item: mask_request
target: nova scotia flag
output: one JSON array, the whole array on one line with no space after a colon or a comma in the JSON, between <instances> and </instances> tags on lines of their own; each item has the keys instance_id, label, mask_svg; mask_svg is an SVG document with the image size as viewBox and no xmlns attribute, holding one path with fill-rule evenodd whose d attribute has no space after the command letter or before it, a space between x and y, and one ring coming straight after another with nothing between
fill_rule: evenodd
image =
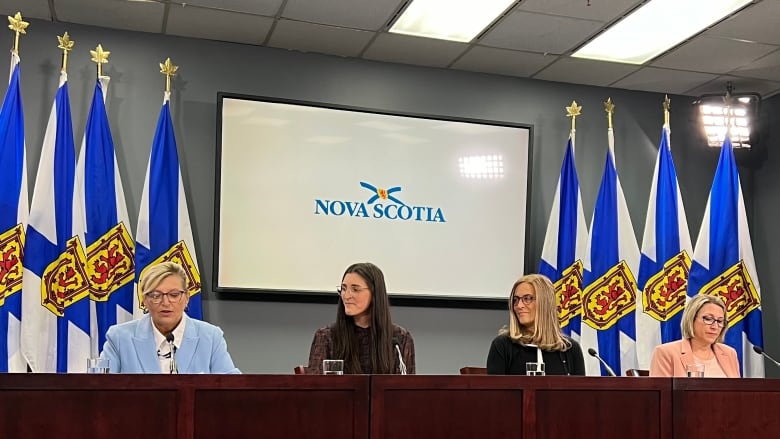
<instances>
[{"instance_id":1,"label":"nova scotia flag","mask_svg":"<svg viewBox=\"0 0 780 439\"><path fill-rule=\"evenodd\" d=\"M90 286L90 295L95 304L97 337L93 342L93 350L102 349L109 326L133 319L133 281L135 276L134 255L134 241L131 237L127 209L105 105L106 95L110 78L102 75L96 84L76 171L76 195L85 212L85 244Z\"/></svg>"},{"instance_id":2,"label":"nova scotia flag","mask_svg":"<svg viewBox=\"0 0 780 439\"><path fill-rule=\"evenodd\" d=\"M22 316L22 292L24 244L28 215L28 194L26 164L23 109L20 85L20 61L16 52L12 52L11 71L9 84L0 112L0 245L0 372L26 372L27 366L20 349L20 328Z\"/></svg>"},{"instance_id":3,"label":"nova scotia flag","mask_svg":"<svg viewBox=\"0 0 780 439\"><path fill-rule=\"evenodd\" d=\"M726 137L723 145L701 227L696 244L688 284L689 295L708 294L721 297L726 305L729 327L724 341L737 351L743 377L764 377L764 358L753 351L752 346L763 347L761 292L755 265L741 185L730 139Z\"/></svg>"},{"instance_id":4,"label":"nova scotia flag","mask_svg":"<svg viewBox=\"0 0 780 439\"><path fill-rule=\"evenodd\" d=\"M574 130L572 130L567 145L554 198L545 238L539 272L549 278L555 285L557 307L562 330L566 334L576 339L580 339L582 307L581 309L583 267L582 262L587 247L587 231L574 158Z\"/></svg>"},{"instance_id":5,"label":"nova scotia flag","mask_svg":"<svg viewBox=\"0 0 780 439\"><path fill-rule=\"evenodd\" d=\"M76 162L66 73L62 71L58 89L45 133L30 213L25 250L23 295L22 349L33 372L86 372L86 358L94 354L91 349L91 323L88 275L84 247L83 214L80 203L74 199Z\"/></svg>"},{"instance_id":6,"label":"nova scotia flag","mask_svg":"<svg viewBox=\"0 0 780 439\"><path fill-rule=\"evenodd\" d=\"M637 321L637 346L638 364L640 369L649 369L653 349L659 344L679 340L682 336L680 323L687 297L686 293L690 259L693 254L691 241L684 208L669 144L669 128L664 125L655 167L649 199L639 268L638 285L639 291Z\"/></svg>"},{"instance_id":7,"label":"nova scotia flag","mask_svg":"<svg viewBox=\"0 0 780 439\"><path fill-rule=\"evenodd\" d=\"M165 92L164 101L161 109L151 150L149 163L143 189L136 236L136 278L141 280L143 271L151 266L164 261L172 261L181 265L187 271L190 297L187 313L191 318L202 319L201 286L184 187L181 174L176 142L170 111L170 92ZM139 290L139 300L135 302L140 305L141 298Z\"/></svg>"},{"instance_id":8,"label":"nova scotia flag","mask_svg":"<svg viewBox=\"0 0 780 439\"><path fill-rule=\"evenodd\" d=\"M637 291L635 276L639 262L639 250L614 161L614 131L609 127L608 134L609 145L602 179L596 202L584 262L583 321L581 339L582 349L594 348L618 375L627 368L636 368L636 330L635 315ZM586 370L588 375L607 375L594 358L586 357Z\"/></svg>"}]
</instances>

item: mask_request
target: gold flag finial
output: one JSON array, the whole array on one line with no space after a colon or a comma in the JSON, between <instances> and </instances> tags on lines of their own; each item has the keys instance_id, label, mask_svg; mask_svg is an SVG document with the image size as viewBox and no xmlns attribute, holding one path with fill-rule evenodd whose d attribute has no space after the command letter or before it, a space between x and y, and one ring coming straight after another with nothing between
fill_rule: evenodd
<instances>
[{"instance_id":1,"label":"gold flag finial","mask_svg":"<svg viewBox=\"0 0 780 439\"><path fill-rule=\"evenodd\" d=\"M663 104L664 112L664 124L668 129L670 122L670 100L667 94L665 97Z\"/></svg>"},{"instance_id":2,"label":"gold flag finial","mask_svg":"<svg viewBox=\"0 0 780 439\"><path fill-rule=\"evenodd\" d=\"M160 68L160 72L166 76L166 92L170 93L171 89L171 77L176 75L179 66L173 65L170 58L167 58L165 62L159 64Z\"/></svg>"},{"instance_id":3,"label":"gold flag finial","mask_svg":"<svg viewBox=\"0 0 780 439\"><path fill-rule=\"evenodd\" d=\"M612 128L613 127L612 118L613 115L615 110L615 106L612 102L610 97L604 104L605 111L608 115L608 128Z\"/></svg>"},{"instance_id":4,"label":"gold flag finial","mask_svg":"<svg viewBox=\"0 0 780 439\"><path fill-rule=\"evenodd\" d=\"M103 76L102 68L102 64L108 63L108 58L111 52L103 49L101 44L98 44L95 50L90 50L91 60L97 64L97 73L98 77Z\"/></svg>"},{"instance_id":5,"label":"gold flag finial","mask_svg":"<svg viewBox=\"0 0 780 439\"><path fill-rule=\"evenodd\" d=\"M8 21L9 23L8 28L15 32L15 37L13 51L14 53L18 54L20 34L26 34L26 29L29 25L29 22L23 21L21 13L17 12L14 16L8 16Z\"/></svg>"},{"instance_id":6,"label":"gold flag finial","mask_svg":"<svg viewBox=\"0 0 780 439\"><path fill-rule=\"evenodd\" d=\"M63 51L62 63L61 72L66 73L67 71L67 64L68 52L72 50L75 44L73 40L70 39L68 32L65 32L63 36L58 36L58 48Z\"/></svg>"},{"instance_id":7,"label":"gold flag finial","mask_svg":"<svg viewBox=\"0 0 780 439\"><path fill-rule=\"evenodd\" d=\"M580 115L581 113L582 106L578 106L575 100L573 100L571 105L565 108L567 111L567 117L571 117L572 121L572 125L571 129L574 130L576 129L576 117Z\"/></svg>"}]
</instances>

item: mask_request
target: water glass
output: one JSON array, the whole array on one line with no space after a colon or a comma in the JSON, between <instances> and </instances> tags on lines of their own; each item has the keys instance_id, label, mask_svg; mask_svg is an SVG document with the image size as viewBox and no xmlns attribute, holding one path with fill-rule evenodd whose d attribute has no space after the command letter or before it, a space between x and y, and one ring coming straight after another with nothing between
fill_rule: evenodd
<instances>
[{"instance_id":1,"label":"water glass","mask_svg":"<svg viewBox=\"0 0 780 439\"><path fill-rule=\"evenodd\" d=\"M527 362L526 365L526 376L545 376L545 363Z\"/></svg>"},{"instance_id":2,"label":"water glass","mask_svg":"<svg viewBox=\"0 0 780 439\"><path fill-rule=\"evenodd\" d=\"M692 363L686 365L686 373L687 377L692 378L704 378L705 365L700 363Z\"/></svg>"},{"instance_id":3,"label":"water glass","mask_svg":"<svg viewBox=\"0 0 780 439\"><path fill-rule=\"evenodd\" d=\"M344 368L344 364L343 360L329 360L325 359L327 360L323 360L323 375L343 375Z\"/></svg>"},{"instance_id":4,"label":"water glass","mask_svg":"<svg viewBox=\"0 0 780 439\"><path fill-rule=\"evenodd\" d=\"M87 358L87 373L92 374L106 374L110 372L109 364L109 360L106 358Z\"/></svg>"}]
</instances>

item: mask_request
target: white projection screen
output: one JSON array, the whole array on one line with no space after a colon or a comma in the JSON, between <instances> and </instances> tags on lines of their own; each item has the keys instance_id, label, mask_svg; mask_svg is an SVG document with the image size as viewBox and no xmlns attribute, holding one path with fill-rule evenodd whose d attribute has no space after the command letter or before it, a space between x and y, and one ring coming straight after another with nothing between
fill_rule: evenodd
<instances>
[{"instance_id":1,"label":"white projection screen","mask_svg":"<svg viewBox=\"0 0 780 439\"><path fill-rule=\"evenodd\" d=\"M216 292L245 292L305 294L334 294L346 267L355 262L372 262L383 270L390 297L459 300L506 299L513 282L526 271L526 213L529 195L530 127L478 120L455 120L429 116L391 114L363 109L326 106L321 104L225 94L219 94L214 280Z\"/></svg>"}]
</instances>

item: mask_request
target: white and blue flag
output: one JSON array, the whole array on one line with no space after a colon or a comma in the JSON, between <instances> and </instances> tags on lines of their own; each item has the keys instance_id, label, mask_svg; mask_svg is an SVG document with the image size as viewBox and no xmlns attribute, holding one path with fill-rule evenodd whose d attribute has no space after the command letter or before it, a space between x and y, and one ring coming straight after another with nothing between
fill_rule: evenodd
<instances>
[{"instance_id":1,"label":"white and blue flag","mask_svg":"<svg viewBox=\"0 0 780 439\"><path fill-rule=\"evenodd\" d=\"M94 303L96 326L92 349L102 349L108 328L113 325L133 319L133 281L135 276L134 255L134 241L131 237L127 209L113 142L105 105L105 101L110 77L100 76L96 83L76 170L76 196L83 205L86 255L90 287L90 296Z\"/></svg>"},{"instance_id":2,"label":"white and blue flag","mask_svg":"<svg viewBox=\"0 0 780 439\"><path fill-rule=\"evenodd\" d=\"M201 284L185 193L170 110L170 92L165 92L163 104L159 116L143 189L136 236L136 278L140 280L148 267L164 261L172 261L181 265L187 273L190 298L187 313L191 317L202 320ZM140 290L137 303L141 303Z\"/></svg>"},{"instance_id":3,"label":"white and blue flag","mask_svg":"<svg viewBox=\"0 0 780 439\"><path fill-rule=\"evenodd\" d=\"M585 257L584 264L583 318L581 342L584 347L593 347L611 368L617 373L630 368L636 368L636 320L635 316L637 292L635 276L639 262L639 250L615 164L614 155L614 135L611 126L608 131L609 146L601 183L595 205ZM586 360L586 371L588 375L606 375L607 371L593 358L588 356Z\"/></svg>"},{"instance_id":4,"label":"white and blue flag","mask_svg":"<svg viewBox=\"0 0 780 439\"><path fill-rule=\"evenodd\" d=\"M28 196L23 109L20 82L20 60L16 52L12 52L11 71L9 84L0 112L0 373L9 372L26 372L26 364L20 349L20 330L22 315L22 293L24 242L28 216Z\"/></svg>"},{"instance_id":5,"label":"white and blue flag","mask_svg":"<svg viewBox=\"0 0 780 439\"><path fill-rule=\"evenodd\" d=\"M562 332L576 339L580 339L582 308L582 281L583 269L582 262L587 246L587 229L574 157L574 147L575 131L571 130L563 160L546 233L539 270L540 273L548 277L555 284L556 304Z\"/></svg>"},{"instance_id":6,"label":"white and blue flag","mask_svg":"<svg viewBox=\"0 0 780 439\"><path fill-rule=\"evenodd\" d=\"M84 247L83 214L80 203L74 198L76 161L66 72L61 72L60 82L45 133L30 213L25 250L23 292L22 350L33 372L85 372L86 359L92 355L90 336L92 328L91 322L88 275Z\"/></svg>"},{"instance_id":7,"label":"white and blue flag","mask_svg":"<svg viewBox=\"0 0 780 439\"><path fill-rule=\"evenodd\" d=\"M637 346L638 364L640 369L649 369L653 350L657 345L682 339L681 320L687 297L687 284L693 250L685 212L669 142L669 127L664 125L653 177L648 205L639 269L638 286L639 291L637 321Z\"/></svg>"},{"instance_id":8,"label":"white and blue flag","mask_svg":"<svg viewBox=\"0 0 780 439\"><path fill-rule=\"evenodd\" d=\"M764 358L753 351L753 346L763 347L761 292L755 264L745 207L738 171L729 137L724 142L694 252L693 261L689 275L688 291L690 295L707 294L722 298L726 305L729 327L724 341L737 351L743 377L764 377Z\"/></svg>"}]
</instances>

